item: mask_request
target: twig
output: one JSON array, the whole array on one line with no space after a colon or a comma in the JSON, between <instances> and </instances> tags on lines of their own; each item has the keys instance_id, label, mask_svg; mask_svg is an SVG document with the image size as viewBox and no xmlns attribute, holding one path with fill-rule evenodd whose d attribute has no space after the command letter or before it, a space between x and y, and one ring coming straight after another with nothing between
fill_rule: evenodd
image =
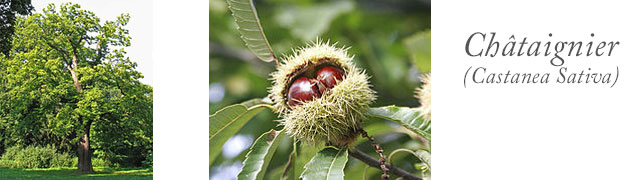
<instances>
[{"instance_id":1,"label":"twig","mask_svg":"<svg viewBox=\"0 0 640 180\"><path fill-rule=\"evenodd\" d=\"M386 180L390 179L389 178L388 174L387 174L389 170L385 165L386 159L383 153L383 150L381 146L377 143L375 143L374 138L368 135L368 133L362 129L359 130L363 138L367 138L370 141L371 145L375 147L376 148L376 152L379 154L380 158L378 161L379 161L380 167L383 172L382 176L381 174L381 179Z\"/></svg>"},{"instance_id":2,"label":"twig","mask_svg":"<svg viewBox=\"0 0 640 180\"><path fill-rule=\"evenodd\" d=\"M375 167L379 169L381 165L379 161L372 157L357 149L353 148L349 150L349 155L359 160L372 167ZM397 176L401 177L405 179L414 180L419 180L423 179L402 169L397 168L390 164L385 164L385 165L389 170L389 172Z\"/></svg>"}]
</instances>

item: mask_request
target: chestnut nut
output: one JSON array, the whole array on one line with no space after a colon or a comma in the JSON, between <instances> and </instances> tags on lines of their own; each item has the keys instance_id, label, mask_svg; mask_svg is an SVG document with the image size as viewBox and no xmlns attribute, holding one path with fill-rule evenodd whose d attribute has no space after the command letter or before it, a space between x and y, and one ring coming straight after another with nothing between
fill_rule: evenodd
<instances>
[{"instance_id":1,"label":"chestnut nut","mask_svg":"<svg viewBox=\"0 0 640 180\"><path fill-rule=\"evenodd\" d=\"M288 102L290 106L294 106L299 104L304 101L312 100L312 99L320 96L320 93L317 86L316 87L316 82L313 82L309 79L305 77L301 77L297 79L292 83L288 93L289 100Z\"/></svg>"},{"instance_id":2,"label":"chestnut nut","mask_svg":"<svg viewBox=\"0 0 640 180\"><path fill-rule=\"evenodd\" d=\"M303 76L298 78L290 85L288 93L288 102L289 106L295 106L300 104L303 102L308 101L321 96L327 91L336 86L338 82L343 79L344 71L336 67L332 66L324 66L317 70L315 78L310 79Z\"/></svg>"},{"instance_id":3,"label":"chestnut nut","mask_svg":"<svg viewBox=\"0 0 640 180\"><path fill-rule=\"evenodd\" d=\"M341 81L343 77L343 71L335 67L331 66L327 66L320 68L317 72L316 79L322 83L327 89L327 90L333 88L337 83L337 81Z\"/></svg>"}]
</instances>

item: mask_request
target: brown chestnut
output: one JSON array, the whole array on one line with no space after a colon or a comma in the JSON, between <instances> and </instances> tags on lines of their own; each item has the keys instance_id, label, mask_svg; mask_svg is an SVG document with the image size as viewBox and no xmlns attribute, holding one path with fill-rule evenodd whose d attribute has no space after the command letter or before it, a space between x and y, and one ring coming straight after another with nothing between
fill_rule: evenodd
<instances>
[{"instance_id":1,"label":"brown chestnut","mask_svg":"<svg viewBox=\"0 0 640 180\"><path fill-rule=\"evenodd\" d=\"M316 73L316 79L324 85L327 89L327 90L333 88L337 83L343 79L344 72L340 69L333 66L327 66L320 68Z\"/></svg>"},{"instance_id":2,"label":"brown chestnut","mask_svg":"<svg viewBox=\"0 0 640 180\"><path fill-rule=\"evenodd\" d=\"M295 106L299 104L301 104L301 102L312 100L314 98L320 97L320 95L321 95L315 82L305 77L300 77L294 81L291 85L288 92L288 102L289 106Z\"/></svg>"}]
</instances>

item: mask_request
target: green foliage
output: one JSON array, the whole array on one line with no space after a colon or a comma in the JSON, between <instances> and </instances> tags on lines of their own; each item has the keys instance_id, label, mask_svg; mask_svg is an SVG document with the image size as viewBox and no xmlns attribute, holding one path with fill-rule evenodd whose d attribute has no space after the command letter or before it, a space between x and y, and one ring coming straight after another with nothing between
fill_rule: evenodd
<instances>
[{"instance_id":1,"label":"green foliage","mask_svg":"<svg viewBox=\"0 0 640 180\"><path fill-rule=\"evenodd\" d=\"M107 158L107 160L100 158L93 158L92 161L92 166L95 167L119 167L119 165L109 161Z\"/></svg>"},{"instance_id":2,"label":"green foliage","mask_svg":"<svg viewBox=\"0 0 640 180\"><path fill-rule=\"evenodd\" d=\"M329 28L332 21L341 15L354 9L355 3L351 1L330 1L319 3L313 6L304 6L300 7L291 5L287 5L282 7L275 16L276 22L283 27L290 29L292 35L300 39L308 42L313 40L324 32ZM311 21L308 19L314 19Z\"/></svg>"},{"instance_id":3,"label":"green foliage","mask_svg":"<svg viewBox=\"0 0 640 180\"><path fill-rule=\"evenodd\" d=\"M29 15L34 8L31 4L31 0L0 0L0 53L8 55L11 48L11 42L14 31L14 24L17 16L22 15Z\"/></svg>"},{"instance_id":4,"label":"green foliage","mask_svg":"<svg viewBox=\"0 0 640 180\"><path fill-rule=\"evenodd\" d=\"M22 147L18 146L13 146L5 149L5 153L0 156L0 167L11 167L17 165L17 163L13 162L21 151Z\"/></svg>"},{"instance_id":5,"label":"green foliage","mask_svg":"<svg viewBox=\"0 0 640 180\"><path fill-rule=\"evenodd\" d=\"M299 147L297 148L299 152L296 155L296 159L294 168L295 172L294 171L295 175L293 178L298 180L301 176L305 166L312 158L316 156L317 153L323 149L323 147L321 146L313 146L308 144L300 143Z\"/></svg>"},{"instance_id":6,"label":"green foliage","mask_svg":"<svg viewBox=\"0 0 640 180\"><path fill-rule=\"evenodd\" d=\"M258 138L250 149L243 164L242 169L238 175L238 180L249 180L262 179L266 173L267 167L281 140L285 135L279 131L272 130L265 133Z\"/></svg>"},{"instance_id":7,"label":"green foliage","mask_svg":"<svg viewBox=\"0 0 640 180\"><path fill-rule=\"evenodd\" d=\"M347 158L346 148L338 150L332 147L328 147L319 152L310 159L314 146L306 143L300 155L294 148L291 168L293 172L287 174L290 178L291 174L304 179L327 178L332 179L344 177L344 171ZM255 140L254 144L250 149L244 161L242 169L238 176L238 179L262 179L279 144L280 139L282 136L279 131L272 130L265 133ZM371 108L368 112L370 116L380 118L391 120L412 131L426 140L430 140L430 121L426 121L419 109L403 107L388 106L386 107ZM215 128L216 132L228 133L236 131L223 128L229 126L241 126L233 129L238 129L245 125L229 125L240 119L247 121L253 117L257 112L249 113L253 108L269 105L261 104L259 100L252 100L244 103L230 106L219 111L212 116L218 120L216 124L211 124L210 128ZM419 145L414 147L417 151L412 153L421 161L417 166L416 170L420 170L424 178L430 178L430 160L429 145ZM388 125L375 123L364 128L371 130L372 135L382 133L381 129L389 129ZM279 177L278 173L284 173L286 166L276 168L280 169L266 177ZM301 175L296 174L296 169L301 169L300 163L304 163L307 162ZM219 126L221 118L228 121L225 126ZM221 145L216 149L210 148L210 153L213 151L221 152ZM248 109L245 105L255 105ZM214 142L220 141L210 141L210 145ZM420 150L423 148L428 151Z\"/></svg>"},{"instance_id":8,"label":"green foliage","mask_svg":"<svg viewBox=\"0 0 640 180\"><path fill-rule=\"evenodd\" d=\"M431 36L430 32L424 31L426 32L419 32L405 39L404 43L408 50L411 54L411 59L413 62L419 68L422 73L430 73L431 67L431 46L430 42Z\"/></svg>"},{"instance_id":9,"label":"green foliage","mask_svg":"<svg viewBox=\"0 0 640 180\"><path fill-rule=\"evenodd\" d=\"M252 100L242 104L237 104L223 109L210 116L209 125L210 123L209 147L210 151L209 156L209 162L212 163L220 152L223 145L224 144L219 142L224 142L227 140L239 130L254 116L261 111L269 107L269 105L263 104L254 105L256 100ZM254 106L246 106L248 105L252 105Z\"/></svg>"},{"instance_id":10,"label":"green foliage","mask_svg":"<svg viewBox=\"0 0 640 180\"><path fill-rule=\"evenodd\" d=\"M323 179L330 179L335 180L344 178L344 169L346 165L348 158L347 148L337 149L333 147L328 147L317 153L305 166L305 169L300 177L304 180Z\"/></svg>"},{"instance_id":11,"label":"green foliage","mask_svg":"<svg viewBox=\"0 0 640 180\"><path fill-rule=\"evenodd\" d=\"M25 148L18 146L13 146L15 147L8 148L5 154L0 159L0 167L13 168L39 168L62 167L70 167L73 163L73 158L69 155L65 153L58 153L54 147L50 146L41 147L35 146L29 146Z\"/></svg>"},{"instance_id":12,"label":"green foliage","mask_svg":"<svg viewBox=\"0 0 640 180\"><path fill-rule=\"evenodd\" d=\"M418 109L413 108L390 106L384 107L372 108L368 111L371 116L388 119L398 123L426 139L429 140L431 139L431 125L430 121L425 119L423 113Z\"/></svg>"},{"instance_id":13,"label":"green foliage","mask_svg":"<svg viewBox=\"0 0 640 180\"><path fill-rule=\"evenodd\" d=\"M415 153L420 160L422 162L418 164L418 166L421 171L422 175L424 179L430 179L431 175L431 156L430 152L423 150L419 150L415 152Z\"/></svg>"},{"instance_id":14,"label":"green foliage","mask_svg":"<svg viewBox=\"0 0 640 180\"><path fill-rule=\"evenodd\" d=\"M3 89L0 93L0 138L5 147L15 145L52 145L62 152L74 153L79 138L90 130L91 148L112 155L99 158L116 158L121 155L125 156L122 161L131 162L135 166L139 166L152 149L152 108L153 92L152 87L141 83L142 74L136 70L137 64L128 58L123 48L130 45L130 38L125 27L129 20L129 14L123 14L112 20L101 21L93 12L81 9L79 5L66 3L57 7L51 4L41 12L25 17L19 17L16 22L12 49L9 55L0 57L0 81Z\"/></svg>"},{"instance_id":15,"label":"green foliage","mask_svg":"<svg viewBox=\"0 0 640 180\"><path fill-rule=\"evenodd\" d=\"M228 0L229 8L233 13L232 13L238 26L238 29L241 34L241 38L253 53L260 59L268 62L272 61L276 59L275 55L267 39L264 34L260 21L252 0Z\"/></svg>"},{"instance_id":16,"label":"green foliage","mask_svg":"<svg viewBox=\"0 0 640 180\"><path fill-rule=\"evenodd\" d=\"M153 168L153 154L150 149L148 154L144 156L145 158L146 159L142 162L142 166L145 167Z\"/></svg>"}]
</instances>

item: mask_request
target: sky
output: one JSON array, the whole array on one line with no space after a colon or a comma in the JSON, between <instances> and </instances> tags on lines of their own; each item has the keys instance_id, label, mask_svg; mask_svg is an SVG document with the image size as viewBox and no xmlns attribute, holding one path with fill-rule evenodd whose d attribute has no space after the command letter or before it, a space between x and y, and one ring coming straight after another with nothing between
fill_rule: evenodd
<instances>
[{"instance_id":1,"label":"sky","mask_svg":"<svg viewBox=\"0 0 640 180\"><path fill-rule=\"evenodd\" d=\"M35 0L31 2L37 13L41 13L42 11L48 4L53 3L58 7L61 3L70 2L75 3L80 5L82 9L88 10L94 12L99 19L100 17L101 23L107 20L115 20L118 15L125 13L129 13L130 17L130 22L124 27L129 30L131 38L131 46L125 48L127 55L130 59L138 64L137 70L145 76L140 82L153 86L153 75L152 44L152 0L107 0L103 1L89 0Z\"/></svg>"}]
</instances>

